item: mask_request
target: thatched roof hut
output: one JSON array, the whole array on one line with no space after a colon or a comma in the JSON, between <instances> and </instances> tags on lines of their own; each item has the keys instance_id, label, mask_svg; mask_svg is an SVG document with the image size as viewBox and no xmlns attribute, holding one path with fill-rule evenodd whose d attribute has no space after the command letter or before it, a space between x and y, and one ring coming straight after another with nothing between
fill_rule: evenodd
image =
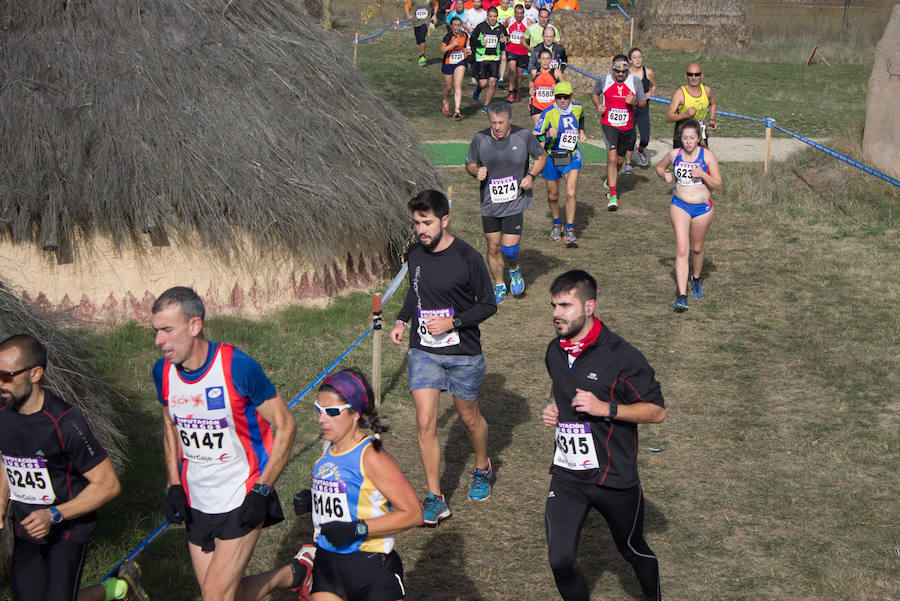
<instances>
[{"instance_id":1,"label":"thatched roof hut","mask_svg":"<svg viewBox=\"0 0 900 601\"><path fill-rule=\"evenodd\" d=\"M709 47L744 48L749 44L749 33L746 23L749 7L749 0L685 0L678 2L659 0L643 0L635 6L635 41L642 46L654 45L662 48L690 50Z\"/></svg>"},{"instance_id":2,"label":"thatched roof hut","mask_svg":"<svg viewBox=\"0 0 900 601\"><path fill-rule=\"evenodd\" d=\"M409 231L405 202L415 189L439 186L439 172L427 162L401 116L372 92L350 60L345 44L313 22L297 0L158 0L154 2L9 0L0 9L0 211L0 274L15 291L50 308L67 308L87 318L141 317L157 293L175 283L195 286L213 308L242 311L300 298L327 296L345 287L364 285L381 276Z\"/></svg>"}]
</instances>

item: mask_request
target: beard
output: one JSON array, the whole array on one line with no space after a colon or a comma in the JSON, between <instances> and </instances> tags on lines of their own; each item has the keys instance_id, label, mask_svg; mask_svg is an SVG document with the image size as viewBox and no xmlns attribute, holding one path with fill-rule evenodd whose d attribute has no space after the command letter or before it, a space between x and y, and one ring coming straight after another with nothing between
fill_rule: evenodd
<instances>
[{"instance_id":1,"label":"beard","mask_svg":"<svg viewBox=\"0 0 900 601\"><path fill-rule=\"evenodd\" d=\"M584 326L587 318L585 315L581 315L577 320L558 324L554 323L558 337L566 339L570 339L575 335L579 333Z\"/></svg>"},{"instance_id":2,"label":"beard","mask_svg":"<svg viewBox=\"0 0 900 601\"><path fill-rule=\"evenodd\" d=\"M439 233L431 239L431 241L427 244L423 242L421 243L425 251L431 252L440 242L442 238L444 230L442 228Z\"/></svg>"},{"instance_id":3,"label":"beard","mask_svg":"<svg viewBox=\"0 0 900 601\"><path fill-rule=\"evenodd\" d=\"M0 391L10 396L4 398L3 402L7 409L18 410L31 395L33 389L33 385L30 381L26 383L26 387L22 395L17 397L12 391L0 388Z\"/></svg>"}]
</instances>

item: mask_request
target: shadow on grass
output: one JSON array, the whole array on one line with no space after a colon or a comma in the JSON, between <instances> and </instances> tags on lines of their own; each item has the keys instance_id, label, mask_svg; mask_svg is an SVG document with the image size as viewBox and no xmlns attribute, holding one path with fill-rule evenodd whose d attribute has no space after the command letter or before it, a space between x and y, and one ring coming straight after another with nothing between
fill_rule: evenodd
<instances>
[{"instance_id":1,"label":"shadow on grass","mask_svg":"<svg viewBox=\"0 0 900 601\"><path fill-rule=\"evenodd\" d=\"M672 256L659 257L658 261L660 265L670 268L670 276L677 289L677 282L675 269L674 265L675 261L674 251ZM704 257L703 266L701 272L701 278L704 279L717 271L717 267L715 263L709 260ZM693 267L692 259L689 259L689 272L692 273Z\"/></svg>"},{"instance_id":2,"label":"shadow on grass","mask_svg":"<svg viewBox=\"0 0 900 601\"><path fill-rule=\"evenodd\" d=\"M559 271L564 267L565 263L562 259L556 256L545 254L536 249L527 247L521 250L520 257L520 262L526 282L526 294L528 290L527 286L532 284L543 276L552 272L554 273Z\"/></svg>"},{"instance_id":3,"label":"shadow on grass","mask_svg":"<svg viewBox=\"0 0 900 601\"><path fill-rule=\"evenodd\" d=\"M422 554L417 560L415 569L405 575L404 579L410 599L415 599L480 601L484 599L474 582L466 576L469 567L466 563L465 541L458 533L448 528L436 529L429 543L425 546ZM427 595L421 595L427 590Z\"/></svg>"},{"instance_id":4,"label":"shadow on grass","mask_svg":"<svg viewBox=\"0 0 900 601\"><path fill-rule=\"evenodd\" d=\"M528 421L531 417L527 401L524 397L510 392L506 387L506 377L500 374L487 372L481 388L480 409L489 427L488 451L496 479L502 470L502 451L512 444L512 433L516 425ZM471 446L464 426L451 402L438 419L438 428L442 427L450 420L456 418L452 426L443 452L444 458L444 470L441 477L441 486L449 502L463 474L474 467ZM468 491L468 483L463 483L463 489Z\"/></svg>"},{"instance_id":5,"label":"shadow on grass","mask_svg":"<svg viewBox=\"0 0 900 601\"><path fill-rule=\"evenodd\" d=\"M605 520L599 512L591 510L588 514L583 527L578 551L579 565L592 591L604 572L609 572L618 577L623 589L635 599L644 599L643 593L631 566L618 552ZM668 522L659 508L645 497L644 537L652 550L653 548L652 536L648 537L648 533L663 532L668 529ZM662 557L661 562L666 560Z\"/></svg>"}]
</instances>

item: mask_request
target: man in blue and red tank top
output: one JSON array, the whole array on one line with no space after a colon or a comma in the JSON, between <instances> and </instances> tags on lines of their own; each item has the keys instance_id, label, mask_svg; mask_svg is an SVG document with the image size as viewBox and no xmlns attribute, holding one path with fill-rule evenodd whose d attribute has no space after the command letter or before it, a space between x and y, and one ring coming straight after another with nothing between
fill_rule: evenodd
<instances>
[{"instance_id":1,"label":"man in blue and red tank top","mask_svg":"<svg viewBox=\"0 0 900 601\"><path fill-rule=\"evenodd\" d=\"M153 366L153 378L163 410L165 459L169 485L162 510L168 521L186 524L190 554L204 599L244 599L245 588L284 588L300 586L307 572L297 563L251 577L253 587L243 587L241 578L262 528L284 520L281 505L273 486L287 462L296 432L296 420L285 402L254 359L230 345L208 341L203 332L205 309L201 299L191 288L173 287L161 294L152 307L152 323L156 344L164 354Z\"/></svg>"},{"instance_id":2,"label":"man in blue and red tank top","mask_svg":"<svg viewBox=\"0 0 900 601\"><path fill-rule=\"evenodd\" d=\"M618 171L623 165L625 156L631 141L634 127L634 107L644 109L647 104L642 84L629 72L628 58L620 54L613 58L611 72L599 80L592 91L591 98L597 110L601 115L601 128L607 151L607 179L604 183L607 190L608 210L613 211L618 209L616 184Z\"/></svg>"}]
</instances>

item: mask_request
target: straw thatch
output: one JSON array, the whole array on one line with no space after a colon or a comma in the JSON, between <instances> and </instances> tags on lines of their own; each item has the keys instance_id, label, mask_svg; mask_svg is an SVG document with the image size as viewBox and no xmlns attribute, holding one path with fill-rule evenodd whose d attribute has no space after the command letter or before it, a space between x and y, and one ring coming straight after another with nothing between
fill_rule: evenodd
<instances>
[{"instance_id":1,"label":"straw thatch","mask_svg":"<svg viewBox=\"0 0 900 601\"><path fill-rule=\"evenodd\" d=\"M123 451L124 437L114 422L116 417L111 402L115 392L96 377L96 370L90 351L72 335L62 331L57 317L45 313L25 303L0 281L0 341L11 335L27 333L41 341L48 348L48 368L42 385L57 393L65 400L81 409L102 446L106 449L117 466L122 466L125 461ZM8 571L12 548L12 534L8 521L0 536L0 576Z\"/></svg>"},{"instance_id":2,"label":"straw thatch","mask_svg":"<svg viewBox=\"0 0 900 601\"><path fill-rule=\"evenodd\" d=\"M570 61L574 64L599 57L610 57L622 51L622 35L625 19L621 12L597 7L586 7L576 11L557 11L553 13L552 23L560 29L561 42L566 49Z\"/></svg>"},{"instance_id":3,"label":"straw thatch","mask_svg":"<svg viewBox=\"0 0 900 601\"><path fill-rule=\"evenodd\" d=\"M349 57L346 46L310 20L297 0L159 0L152 2L12 0L0 7L0 106L0 241L35 244L63 264L78 260L95 239L108 240L116 251L147 255L149 247L194 248L214 254L228 266L251 251L260 257L275 251L320 270L291 274L302 289L302 278L345 279L333 269L371 272L380 265L361 267L360 247L383 262L400 248L409 228L405 202L414 189L439 186L439 172L428 163L402 117L370 90ZM140 299L146 290L135 287L131 293ZM97 305L108 299L101 296L89 300ZM68 294L77 304L80 290ZM309 283L309 290L329 289Z\"/></svg>"},{"instance_id":4,"label":"straw thatch","mask_svg":"<svg viewBox=\"0 0 900 601\"><path fill-rule=\"evenodd\" d=\"M734 48L745 48L749 43L749 31L746 24L746 18L749 12L749 0L686 0L679 2L659 0L644 0L636 4L634 16L636 25L635 40L639 45L682 49L715 47Z\"/></svg>"}]
</instances>

